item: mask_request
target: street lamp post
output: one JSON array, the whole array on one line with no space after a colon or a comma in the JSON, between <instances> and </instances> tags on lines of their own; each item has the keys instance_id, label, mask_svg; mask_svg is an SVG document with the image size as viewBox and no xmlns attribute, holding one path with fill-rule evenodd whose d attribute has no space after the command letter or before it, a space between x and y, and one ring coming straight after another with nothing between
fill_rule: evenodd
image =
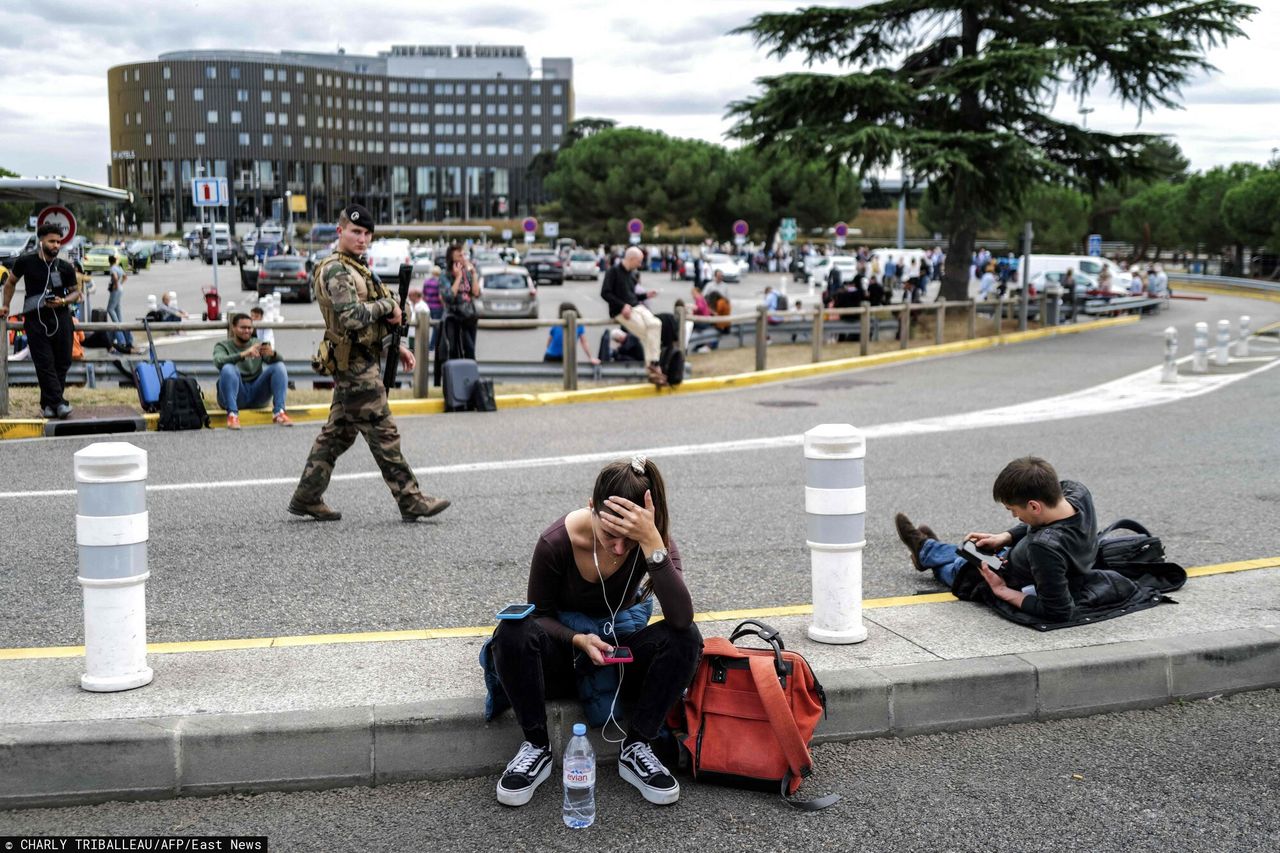
<instances>
[{"instance_id":1,"label":"street lamp post","mask_svg":"<svg viewBox=\"0 0 1280 853\"><path fill-rule=\"evenodd\" d=\"M1089 107L1080 107L1078 111L1082 118L1082 128L1087 130L1088 115L1093 112L1095 108Z\"/></svg>"}]
</instances>

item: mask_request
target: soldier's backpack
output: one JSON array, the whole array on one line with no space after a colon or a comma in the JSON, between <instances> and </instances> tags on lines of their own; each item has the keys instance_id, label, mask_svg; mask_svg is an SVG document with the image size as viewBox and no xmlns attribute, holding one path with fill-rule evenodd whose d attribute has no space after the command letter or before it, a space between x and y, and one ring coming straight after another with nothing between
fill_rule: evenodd
<instances>
[{"instance_id":1,"label":"soldier's backpack","mask_svg":"<svg viewBox=\"0 0 1280 853\"><path fill-rule=\"evenodd\" d=\"M159 409L158 429L164 431L210 428L210 420L203 401L203 394L198 383L193 377L183 374L177 374L165 379L161 387Z\"/></svg>"}]
</instances>

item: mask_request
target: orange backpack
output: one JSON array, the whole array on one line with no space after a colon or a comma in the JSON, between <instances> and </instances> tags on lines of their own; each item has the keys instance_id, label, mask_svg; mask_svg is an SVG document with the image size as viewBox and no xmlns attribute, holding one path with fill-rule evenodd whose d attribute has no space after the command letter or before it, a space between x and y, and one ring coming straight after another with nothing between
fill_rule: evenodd
<instances>
[{"instance_id":1,"label":"orange backpack","mask_svg":"<svg viewBox=\"0 0 1280 853\"><path fill-rule=\"evenodd\" d=\"M802 654L786 651L777 630L751 619L736 626L729 639L717 637L705 639L701 660L682 702L672 709L667 724L682 735L679 739L688 753L695 779L769 790L779 785L783 797L790 805L807 810L819 810L840 800L835 794L804 802L790 799L813 769L809 747L815 728L826 712L825 693ZM754 636L769 644L769 649L739 648L733 643L743 636Z\"/></svg>"}]
</instances>

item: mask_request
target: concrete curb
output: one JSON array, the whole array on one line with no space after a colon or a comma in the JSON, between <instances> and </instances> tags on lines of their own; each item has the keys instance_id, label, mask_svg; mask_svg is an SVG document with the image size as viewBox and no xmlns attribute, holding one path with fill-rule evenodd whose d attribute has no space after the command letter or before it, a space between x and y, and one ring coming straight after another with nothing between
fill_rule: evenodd
<instances>
[{"instance_id":1,"label":"concrete curb","mask_svg":"<svg viewBox=\"0 0 1280 853\"><path fill-rule=\"evenodd\" d=\"M255 791L315 789L497 774L517 748L521 736L509 712L492 724L483 723L480 697L391 706L378 705L338 709L13 725L0 727L0 809ZM1158 706L1180 700L1280 686L1280 626L1201 633L1168 640L1144 640L1081 648L817 672L827 692L830 716L820 724L815 741L826 742L976 728ZM561 751L579 711L575 703L551 703L548 710L554 751ZM590 735L600 755L613 756L617 750L595 731Z\"/></svg>"},{"instance_id":2,"label":"concrete curb","mask_svg":"<svg viewBox=\"0 0 1280 853\"><path fill-rule=\"evenodd\" d=\"M793 380L832 373L968 352L1070 334L1114 328L1139 322L1139 316L1133 315L1075 324L983 337L940 345L925 346L870 355L754 372L689 380L674 388L658 389L648 384L612 386L604 388L572 391L501 395L495 399L499 410L588 402L617 401L702 392ZM45 421L41 419L0 419L0 439L37 438L44 435ZM392 413L399 416L440 414L444 412L443 399L396 399L389 402ZM329 415L329 403L287 407L290 417L297 423L326 421ZM240 419L242 426L265 426L273 424L270 410L241 410ZM209 409L211 425L214 429L226 428L226 413L218 409ZM142 414L148 432L157 430L158 414Z\"/></svg>"}]
</instances>

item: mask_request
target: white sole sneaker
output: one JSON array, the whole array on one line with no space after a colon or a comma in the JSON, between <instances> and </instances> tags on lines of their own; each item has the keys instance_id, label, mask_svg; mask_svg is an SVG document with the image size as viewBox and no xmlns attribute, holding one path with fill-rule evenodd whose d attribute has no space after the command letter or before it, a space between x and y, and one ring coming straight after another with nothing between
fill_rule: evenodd
<instances>
[{"instance_id":1,"label":"white sole sneaker","mask_svg":"<svg viewBox=\"0 0 1280 853\"><path fill-rule=\"evenodd\" d=\"M541 772L537 775L529 786L523 789L512 791L502 788L500 780L496 789L497 799L500 804L513 807L523 806L529 802L538 787L550 777L554 761L548 761Z\"/></svg>"},{"instance_id":2,"label":"white sole sneaker","mask_svg":"<svg viewBox=\"0 0 1280 853\"><path fill-rule=\"evenodd\" d=\"M653 788L645 783L641 778L624 763L618 763L620 777L637 788L645 799L649 802L656 805L669 805L677 802L680 796L680 790L678 780L674 788L667 790Z\"/></svg>"}]
</instances>

